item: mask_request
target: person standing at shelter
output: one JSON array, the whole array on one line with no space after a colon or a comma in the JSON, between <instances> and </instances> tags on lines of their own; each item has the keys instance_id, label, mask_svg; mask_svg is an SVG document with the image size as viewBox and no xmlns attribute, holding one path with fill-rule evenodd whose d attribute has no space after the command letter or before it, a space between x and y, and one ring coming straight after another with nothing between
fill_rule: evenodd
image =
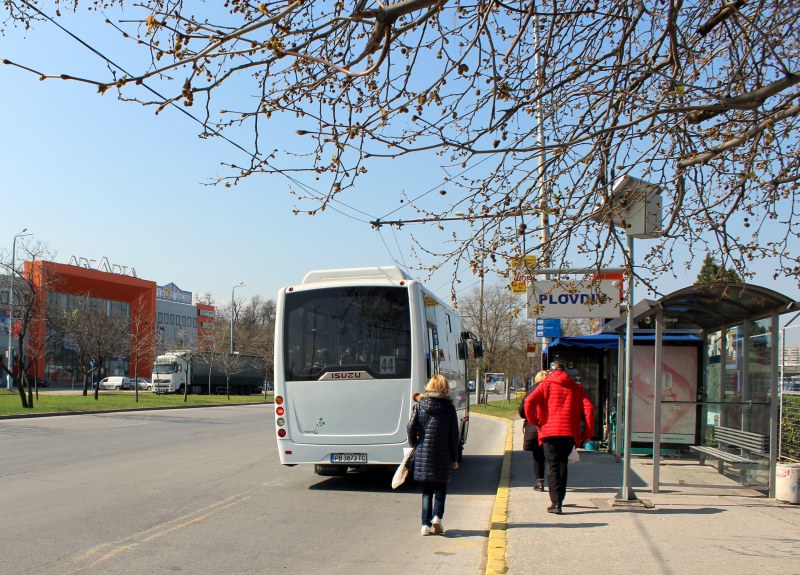
<instances>
[{"instance_id":1,"label":"person standing at shelter","mask_svg":"<svg viewBox=\"0 0 800 575\"><path fill-rule=\"evenodd\" d=\"M534 482L534 490L540 491L544 491L545 456L542 446L539 441L538 428L527 420L525 414L525 401L524 398L519 407L519 415L524 419L523 424L523 449L532 453L533 460ZM543 370L536 374L532 388L525 397L526 398L536 389L541 382L550 372Z\"/></svg>"},{"instance_id":2,"label":"person standing at shelter","mask_svg":"<svg viewBox=\"0 0 800 575\"><path fill-rule=\"evenodd\" d=\"M551 504L546 510L551 513L561 514L566 491L568 475L568 457L573 448L592 438L594 427L595 409L582 387L578 384L566 373L564 364L558 360L550 364L551 371L525 400L524 407L526 419L530 424L538 426L538 438L543 447L547 466L548 487ZM582 420L585 425L582 434L581 429Z\"/></svg>"},{"instance_id":3,"label":"person standing at shelter","mask_svg":"<svg viewBox=\"0 0 800 575\"><path fill-rule=\"evenodd\" d=\"M415 447L413 471L414 480L422 484L422 520L421 535L428 535L432 532L436 534L444 534L442 519L444 515L447 486L451 476L451 470L459 468L459 434L457 413L450 397L448 380L442 375L436 375L431 378L413 411L407 427L408 440L411 447Z\"/></svg>"}]
</instances>

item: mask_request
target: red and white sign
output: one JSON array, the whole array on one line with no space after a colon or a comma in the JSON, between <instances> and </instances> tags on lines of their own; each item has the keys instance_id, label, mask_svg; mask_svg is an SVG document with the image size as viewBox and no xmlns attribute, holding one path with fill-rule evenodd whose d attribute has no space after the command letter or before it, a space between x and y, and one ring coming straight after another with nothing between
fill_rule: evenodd
<instances>
[{"instance_id":1,"label":"red and white sign","mask_svg":"<svg viewBox=\"0 0 800 575\"><path fill-rule=\"evenodd\" d=\"M527 289L527 318L534 318L539 317L546 318L613 318L619 316L620 292L618 282L609 280L595 281L586 280L582 281L538 281L529 283Z\"/></svg>"}]
</instances>

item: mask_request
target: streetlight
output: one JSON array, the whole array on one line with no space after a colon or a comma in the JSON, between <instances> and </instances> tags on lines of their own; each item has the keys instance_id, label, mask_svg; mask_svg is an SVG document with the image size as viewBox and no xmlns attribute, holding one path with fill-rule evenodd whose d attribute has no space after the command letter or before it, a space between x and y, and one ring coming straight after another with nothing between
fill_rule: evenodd
<instances>
[{"instance_id":1,"label":"streetlight","mask_svg":"<svg viewBox=\"0 0 800 575\"><path fill-rule=\"evenodd\" d=\"M234 325L235 305L234 294L236 288L245 286L244 281L232 287L231 306L230 333L230 353L233 354L234 352Z\"/></svg>"},{"instance_id":2,"label":"streetlight","mask_svg":"<svg viewBox=\"0 0 800 575\"><path fill-rule=\"evenodd\" d=\"M27 233L27 227L13 237L12 248L12 258L9 293L8 324L8 366L9 373L7 376L7 390L12 390L12 378L11 373L13 361L12 357L13 351L13 339L12 335L13 317L12 309L13 303L13 289L16 270L15 265L15 260L16 238L34 235L31 233Z\"/></svg>"}]
</instances>

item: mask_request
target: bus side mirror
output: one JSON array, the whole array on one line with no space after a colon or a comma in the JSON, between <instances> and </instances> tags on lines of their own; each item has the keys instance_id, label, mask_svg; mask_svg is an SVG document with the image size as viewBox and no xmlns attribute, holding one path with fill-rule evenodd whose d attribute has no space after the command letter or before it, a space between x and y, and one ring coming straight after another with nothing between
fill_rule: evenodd
<instances>
[{"instance_id":1,"label":"bus side mirror","mask_svg":"<svg viewBox=\"0 0 800 575\"><path fill-rule=\"evenodd\" d=\"M475 341L473 343L473 353L475 358L482 358L483 356L483 347L481 342Z\"/></svg>"},{"instance_id":2,"label":"bus side mirror","mask_svg":"<svg viewBox=\"0 0 800 575\"><path fill-rule=\"evenodd\" d=\"M457 351L458 359L463 361L466 357L466 342L462 341L457 344Z\"/></svg>"}]
</instances>

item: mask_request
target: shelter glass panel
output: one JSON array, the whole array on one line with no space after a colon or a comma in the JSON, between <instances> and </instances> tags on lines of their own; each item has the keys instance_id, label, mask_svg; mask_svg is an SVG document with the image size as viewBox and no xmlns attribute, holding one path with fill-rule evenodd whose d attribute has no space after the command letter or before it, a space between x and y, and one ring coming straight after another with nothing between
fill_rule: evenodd
<instances>
[{"instance_id":1,"label":"shelter glass panel","mask_svg":"<svg viewBox=\"0 0 800 575\"><path fill-rule=\"evenodd\" d=\"M750 336L748 340L748 384L747 389L749 397L744 399L749 402L744 411L745 418L745 430L766 434L769 434L771 391L772 361L774 336L771 332L771 318L766 318L753 323Z\"/></svg>"}]
</instances>

